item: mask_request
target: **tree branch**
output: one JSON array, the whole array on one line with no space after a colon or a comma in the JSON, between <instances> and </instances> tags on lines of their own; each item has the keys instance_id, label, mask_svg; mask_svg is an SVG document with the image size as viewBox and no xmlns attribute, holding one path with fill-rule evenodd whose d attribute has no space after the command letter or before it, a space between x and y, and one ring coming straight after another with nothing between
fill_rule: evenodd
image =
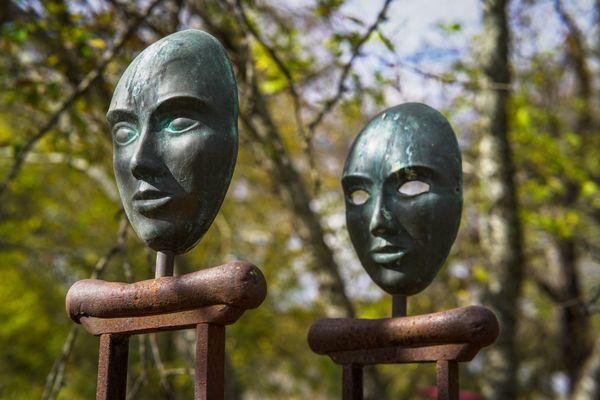
<instances>
[{"instance_id":1,"label":"tree branch","mask_svg":"<svg viewBox=\"0 0 600 400\"><path fill-rule=\"evenodd\" d=\"M351 56L347 63L342 68L342 72L338 80L337 87L335 94L325 101L324 105L317 115L308 125L309 137L312 138L317 127L322 121L326 114L329 113L341 98L345 91L345 81L352 68L353 64L358 57L363 46L374 32L378 29L380 24L385 20L388 9L393 0L386 0L375 21L367 30L357 43L353 47Z\"/></svg>"},{"instance_id":2,"label":"tree branch","mask_svg":"<svg viewBox=\"0 0 600 400\"><path fill-rule=\"evenodd\" d=\"M67 154L54 152L48 153L39 153L31 152L26 155L24 162L29 163L52 164L63 164L85 174L95 182L103 193L110 199L114 201L119 201L119 195L113 179L99 166L90 164L86 159L79 157L71 156ZM0 157L9 157L7 148L0 148Z\"/></svg>"},{"instance_id":3,"label":"tree branch","mask_svg":"<svg viewBox=\"0 0 600 400\"><path fill-rule=\"evenodd\" d=\"M586 57L587 51L584 36L582 32L573 19L568 13L560 0L554 0L553 5L561 21L566 27L568 31L566 49L573 63L576 78L578 85L578 95L584 100L583 105L578 113L577 129L586 132L590 127L592 116L590 104L592 93L592 81Z\"/></svg>"},{"instance_id":4,"label":"tree branch","mask_svg":"<svg viewBox=\"0 0 600 400\"><path fill-rule=\"evenodd\" d=\"M148 335L152 355L158 372L160 377L160 383L164 390L168 398L173 398L174 394L170 383L168 379L170 375L168 374L161 357L160 352L156 338L156 334L152 333Z\"/></svg>"},{"instance_id":5,"label":"tree branch","mask_svg":"<svg viewBox=\"0 0 600 400\"><path fill-rule=\"evenodd\" d=\"M61 352L55 361L50 372L46 378L44 390L41 399L44 400L54 400L58 395L63 385L65 367L69 357L73 350L80 329L79 325L73 324L63 345ZM105 270L109 262L115 255L124 251L125 242L128 229L128 223L125 217L122 216L116 243L111 247L107 253L98 260L91 273L90 278L95 279L99 278Z\"/></svg>"},{"instance_id":6,"label":"tree branch","mask_svg":"<svg viewBox=\"0 0 600 400\"><path fill-rule=\"evenodd\" d=\"M466 89L473 91L489 90L502 91L511 91L514 86L510 83L494 82L487 79L483 79L478 81L462 80L457 78L444 75L421 69L415 65L407 64L398 60L397 59L396 64L397 67L407 69L427 79L435 80L447 85L458 85Z\"/></svg>"},{"instance_id":7,"label":"tree branch","mask_svg":"<svg viewBox=\"0 0 600 400\"><path fill-rule=\"evenodd\" d=\"M235 3L239 18L243 24L248 30L253 38L265 49L286 79L290 94L293 100L296 120L299 131L303 132L304 128L300 112L300 96L291 72L287 67L275 49L267 43L265 39L260 34L254 25L250 21L242 5L241 0L236 0Z\"/></svg>"},{"instance_id":8,"label":"tree branch","mask_svg":"<svg viewBox=\"0 0 600 400\"><path fill-rule=\"evenodd\" d=\"M28 152L56 125L60 118L74 103L77 99L83 95L102 74L108 65L125 45L128 39L132 36L143 21L147 18L154 8L164 0L154 0L143 13L137 16L126 29L122 35L114 42L112 49L108 50L103 56L100 63L95 70L90 71L81 81L74 90L58 107L54 113L43 126L39 129L37 133L28 139L20 150L15 155L13 164L6 175L4 179L0 184L0 199L5 192L8 186L18 175L22 167Z\"/></svg>"},{"instance_id":9,"label":"tree branch","mask_svg":"<svg viewBox=\"0 0 600 400\"><path fill-rule=\"evenodd\" d=\"M131 386L131 387L127 394L126 399L131 400L135 399L139 391L146 382L148 377L147 370L146 345L146 335L137 335L138 342L139 346L139 350L141 367L140 375L138 377Z\"/></svg>"}]
</instances>

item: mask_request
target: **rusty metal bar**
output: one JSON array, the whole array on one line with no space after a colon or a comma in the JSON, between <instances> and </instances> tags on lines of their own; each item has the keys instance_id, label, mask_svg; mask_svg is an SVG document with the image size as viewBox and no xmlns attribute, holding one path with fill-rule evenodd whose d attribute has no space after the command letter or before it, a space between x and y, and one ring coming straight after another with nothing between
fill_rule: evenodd
<instances>
[{"instance_id":1,"label":"rusty metal bar","mask_svg":"<svg viewBox=\"0 0 600 400\"><path fill-rule=\"evenodd\" d=\"M99 359L97 385L96 400L126 400L126 395L127 373L128 355L129 335L102 334L100 338Z\"/></svg>"},{"instance_id":2,"label":"rusty metal bar","mask_svg":"<svg viewBox=\"0 0 600 400\"><path fill-rule=\"evenodd\" d=\"M216 305L197 309L160 315L140 316L135 317L105 318L83 317L79 320L88 332L94 335L98 335L106 333L117 334L126 334L130 335L172 330L187 329L196 328L197 325L207 323L218 325L229 325L235 323L245 310L226 305Z\"/></svg>"},{"instance_id":3,"label":"rusty metal bar","mask_svg":"<svg viewBox=\"0 0 600 400\"><path fill-rule=\"evenodd\" d=\"M173 256L166 252L159 252L157 259L157 274L162 277L132 283L108 282L95 279L77 281L69 290L66 301L67 313L74 322L82 324L88 332L100 336L100 346L96 400L126 400L128 343L130 335L173 330L195 328L197 332L197 342L195 384L195 400L224 400L225 325L233 324L246 310L258 307L266 296L266 282L262 272L255 266L245 261L236 261L176 277L164 275L172 274Z\"/></svg>"},{"instance_id":4,"label":"rusty metal bar","mask_svg":"<svg viewBox=\"0 0 600 400\"><path fill-rule=\"evenodd\" d=\"M195 400L224 400L224 395L225 328L224 326L209 324L198 324L196 331L196 360L195 383Z\"/></svg>"},{"instance_id":5,"label":"rusty metal bar","mask_svg":"<svg viewBox=\"0 0 600 400\"><path fill-rule=\"evenodd\" d=\"M343 381L342 386L343 394L342 396L343 400L363 400L363 366L359 364L347 364L343 366Z\"/></svg>"},{"instance_id":6,"label":"rusty metal bar","mask_svg":"<svg viewBox=\"0 0 600 400\"><path fill-rule=\"evenodd\" d=\"M98 318L132 317L148 315L155 315L195 309L220 304L230 305L244 310L259 307L266 295L266 281L258 268L247 262L236 261L223 265L202 270L176 277L165 277L132 283L109 282L92 279L87 279L76 282L67 293L66 305L68 314L72 320L79 323L80 318L90 316Z\"/></svg>"},{"instance_id":7,"label":"rusty metal bar","mask_svg":"<svg viewBox=\"0 0 600 400\"><path fill-rule=\"evenodd\" d=\"M457 361L439 360L436 363L437 394L437 400L459 400L459 372Z\"/></svg>"},{"instance_id":8,"label":"rusty metal bar","mask_svg":"<svg viewBox=\"0 0 600 400\"><path fill-rule=\"evenodd\" d=\"M448 345L439 345L407 348L397 347L389 347L374 349L335 352L329 353L330 358L336 363L341 365L352 364L368 365L383 364L395 364L436 362L439 360L450 360L460 362L466 362L471 360L479 351L480 347L469 344L452 344Z\"/></svg>"},{"instance_id":9,"label":"rusty metal bar","mask_svg":"<svg viewBox=\"0 0 600 400\"><path fill-rule=\"evenodd\" d=\"M452 344L472 344L481 348L493 342L498 335L499 327L496 317L490 310L479 306L468 306L437 313L397 318L371 319L326 318L317 321L311 326L308 336L309 345L313 351L319 354L325 354L343 351L374 349L388 347L419 347L431 345Z\"/></svg>"}]
</instances>

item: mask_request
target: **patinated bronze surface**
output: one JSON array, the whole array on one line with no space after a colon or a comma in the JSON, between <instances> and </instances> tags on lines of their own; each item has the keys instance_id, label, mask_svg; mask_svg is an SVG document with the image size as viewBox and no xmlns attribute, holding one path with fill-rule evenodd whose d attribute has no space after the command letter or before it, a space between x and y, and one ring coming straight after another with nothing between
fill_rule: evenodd
<instances>
[{"instance_id":1,"label":"patinated bronze surface","mask_svg":"<svg viewBox=\"0 0 600 400\"><path fill-rule=\"evenodd\" d=\"M186 30L165 37L142 51L128 67L117 84L107 115L114 145L113 164L120 196L127 216L137 234L147 246L157 251L156 278L134 283L107 282L95 279L82 280L74 284L67 295L67 312L73 321L82 324L87 331L100 337L97 400L124 400L126 395L128 352L128 338L134 334L196 328L195 400L223 400L224 393L225 326L236 322L247 309L258 307L266 297L266 282L260 270L250 263L238 261L176 277L172 277L175 256L191 249L205 234L220 208L231 179L237 155L237 89L231 64L221 44L209 34L195 30Z\"/></svg>"},{"instance_id":2,"label":"patinated bronze surface","mask_svg":"<svg viewBox=\"0 0 600 400\"><path fill-rule=\"evenodd\" d=\"M362 366L376 364L436 363L437 400L458 400L458 362L469 362L482 347L489 345L496 339L499 330L498 321L492 312L481 306L471 306L430 314L406 317L407 296L420 292L431 283L446 259L459 229L462 206L462 176L460 152L455 134L444 116L429 106L417 103L407 103L387 109L373 118L355 139L345 164L342 180L345 197L347 226L352 243L364 268L376 284L392 296L392 318L375 319L327 318L316 321L311 327L307 339L313 352L327 355L335 362L343 366L342 396L343 400L363 400Z\"/></svg>"},{"instance_id":3,"label":"patinated bronze surface","mask_svg":"<svg viewBox=\"0 0 600 400\"><path fill-rule=\"evenodd\" d=\"M460 152L454 132L444 116L429 106L417 103L406 103L386 110L374 117L359 134L353 144L345 164L342 180L342 185L345 193L347 225L353 245L364 268L377 285L390 294L406 296L418 293L429 285L444 262L456 237L460 221L462 202L462 177Z\"/></svg>"},{"instance_id":4,"label":"patinated bronze surface","mask_svg":"<svg viewBox=\"0 0 600 400\"><path fill-rule=\"evenodd\" d=\"M209 228L222 203L233 172L237 154L237 89L231 64L221 44L209 34L196 30L187 30L172 34L154 43L139 54L128 67L117 84L107 115L111 128L114 147L113 163L119 191L127 216L137 234L148 246L157 251L178 254L187 251L197 243Z\"/></svg>"}]
</instances>

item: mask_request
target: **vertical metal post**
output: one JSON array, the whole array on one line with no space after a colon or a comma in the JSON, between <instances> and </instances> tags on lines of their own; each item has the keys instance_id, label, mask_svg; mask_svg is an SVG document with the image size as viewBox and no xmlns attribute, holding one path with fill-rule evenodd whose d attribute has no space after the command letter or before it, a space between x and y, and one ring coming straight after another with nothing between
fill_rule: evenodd
<instances>
[{"instance_id":1,"label":"vertical metal post","mask_svg":"<svg viewBox=\"0 0 600 400\"><path fill-rule=\"evenodd\" d=\"M174 265L174 261L175 257L174 253L169 251L159 251L157 253L155 274L155 278L158 278L168 276L173 276Z\"/></svg>"},{"instance_id":2,"label":"vertical metal post","mask_svg":"<svg viewBox=\"0 0 600 400\"><path fill-rule=\"evenodd\" d=\"M126 400L127 371L129 336L124 335L106 334L100 335L99 360L96 400Z\"/></svg>"},{"instance_id":3,"label":"vertical metal post","mask_svg":"<svg viewBox=\"0 0 600 400\"><path fill-rule=\"evenodd\" d=\"M458 362L455 361L439 360L436 363L437 393L437 400L459 400L459 387L458 383L459 379Z\"/></svg>"},{"instance_id":4,"label":"vertical metal post","mask_svg":"<svg viewBox=\"0 0 600 400\"><path fill-rule=\"evenodd\" d=\"M358 364L348 364L343 366L343 382L342 386L343 394L342 396L343 400L363 400L363 366Z\"/></svg>"},{"instance_id":5,"label":"vertical metal post","mask_svg":"<svg viewBox=\"0 0 600 400\"><path fill-rule=\"evenodd\" d=\"M225 327L223 326L208 324L198 324L196 331L196 359L195 382L195 400L224 400L224 373L225 339Z\"/></svg>"},{"instance_id":6,"label":"vertical metal post","mask_svg":"<svg viewBox=\"0 0 600 400\"><path fill-rule=\"evenodd\" d=\"M407 296L401 295L393 295L392 298L392 317L403 317L407 315Z\"/></svg>"}]
</instances>

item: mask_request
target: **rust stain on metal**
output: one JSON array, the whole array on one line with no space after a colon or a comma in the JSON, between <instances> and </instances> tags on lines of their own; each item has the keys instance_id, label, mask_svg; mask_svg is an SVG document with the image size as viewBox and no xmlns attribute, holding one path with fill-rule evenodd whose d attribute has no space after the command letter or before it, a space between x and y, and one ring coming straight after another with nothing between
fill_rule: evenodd
<instances>
[{"instance_id":1,"label":"rust stain on metal","mask_svg":"<svg viewBox=\"0 0 600 400\"><path fill-rule=\"evenodd\" d=\"M89 333L96 335L107 333L134 334L139 334L152 332L194 328L196 325L207 323L224 326L232 324L240 318L245 310L227 305L214 305L193 310L189 310L178 312L147 316L108 318L84 317L80 318L80 322Z\"/></svg>"},{"instance_id":2,"label":"rust stain on metal","mask_svg":"<svg viewBox=\"0 0 600 400\"><path fill-rule=\"evenodd\" d=\"M97 388L96 400L125 400L126 394L128 351L129 336L125 335L102 334L100 338L99 359L98 367Z\"/></svg>"},{"instance_id":3,"label":"rust stain on metal","mask_svg":"<svg viewBox=\"0 0 600 400\"><path fill-rule=\"evenodd\" d=\"M195 400L215 400L224 398L224 365L225 343L225 328L221 326L206 324L199 324L196 330L196 357L195 380Z\"/></svg>"},{"instance_id":4,"label":"rust stain on metal","mask_svg":"<svg viewBox=\"0 0 600 400\"><path fill-rule=\"evenodd\" d=\"M421 363L430 362L436 362L439 360L449 360L463 362L470 361L478 352L481 348L470 344L448 344L444 345L439 345L419 347L389 347L346 351L327 353L335 363L343 365L354 363L363 365L386 364Z\"/></svg>"},{"instance_id":5,"label":"rust stain on metal","mask_svg":"<svg viewBox=\"0 0 600 400\"><path fill-rule=\"evenodd\" d=\"M197 332L196 377L195 400L224 400L224 364L225 326L236 322L246 310L258 307L266 297L266 282L262 273L258 268L247 262L237 261L177 277L164 277L128 284L89 279L75 283L68 292L66 302L67 313L73 321L82 324L87 331L100 337L97 396L97 400L122 400L126 399L128 340L130 335L168 330L196 328Z\"/></svg>"},{"instance_id":6,"label":"rust stain on metal","mask_svg":"<svg viewBox=\"0 0 600 400\"><path fill-rule=\"evenodd\" d=\"M72 286L67 295L66 308L70 318L77 323L83 317L110 318L152 315L196 309L219 304L232 306L244 310L259 307L266 295L266 282L260 270L251 263L237 261L219 266L176 277L165 277L137 282L131 284L88 279L79 281Z\"/></svg>"},{"instance_id":7,"label":"rust stain on metal","mask_svg":"<svg viewBox=\"0 0 600 400\"><path fill-rule=\"evenodd\" d=\"M362 371L363 365L415 363L436 363L437 388L438 400L458 400L459 387L458 362L470 361L482 348L494 342L499 333L499 324L494 314L486 308L478 306L469 306L437 313L406 317L400 317L368 320L364 319L336 318L321 319L311 326L308 336L308 343L315 353L326 354L335 362L343 366L342 399L347 400L363 400Z\"/></svg>"},{"instance_id":8,"label":"rust stain on metal","mask_svg":"<svg viewBox=\"0 0 600 400\"><path fill-rule=\"evenodd\" d=\"M360 319L330 318L318 320L311 327L308 336L308 342L312 350L319 354L323 354L348 350L360 350L390 347L420 347L429 345L465 343L483 347L492 343L498 335L499 327L496 317L490 310L479 306L469 306L437 313L407 317L376 319Z\"/></svg>"}]
</instances>

